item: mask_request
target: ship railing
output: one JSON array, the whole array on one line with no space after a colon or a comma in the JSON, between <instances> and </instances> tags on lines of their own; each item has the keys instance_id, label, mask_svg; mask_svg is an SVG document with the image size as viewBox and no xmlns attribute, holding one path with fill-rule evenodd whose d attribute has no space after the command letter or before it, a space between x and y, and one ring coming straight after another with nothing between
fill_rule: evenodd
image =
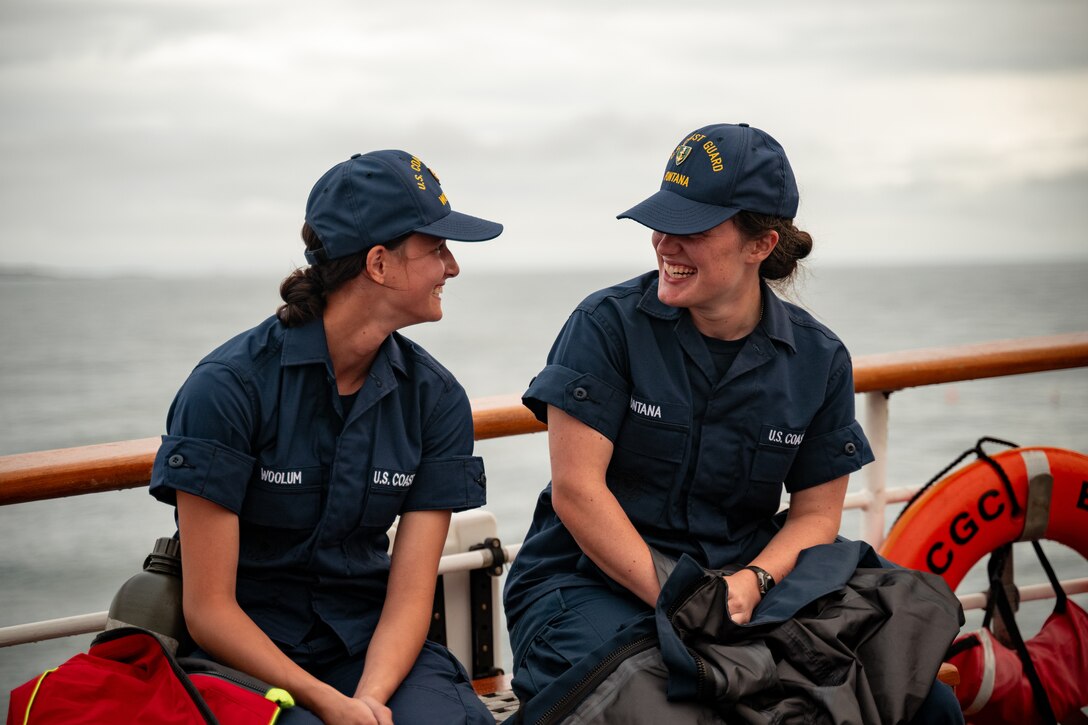
<instances>
[{"instance_id":1,"label":"ship railing","mask_svg":"<svg viewBox=\"0 0 1088 725\"><path fill-rule=\"evenodd\" d=\"M864 398L864 427L877 459L863 469L863 489L847 494L845 508L861 510L861 537L878 548L883 540L887 506L910 500L917 487L889 487L886 467L891 394L911 388L990 378L1088 367L1088 332L858 356L854 361L855 392ZM160 441L158 437L0 457L0 505L147 486L153 460ZM476 440L481 440L540 432L546 429L521 403L516 394L473 399L472 404ZM98 631L105 627L106 611L0 628L0 647ZM501 570L502 564L513 559L521 545L482 544L475 550L443 556L439 569L440 574ZM1020 602L1054 597L1047 584L1020 587ZM1061 581L1067 594L1088 593L1088 577ZM958 595L965 609L985 607L986 593Z\"/></svg>"}]
</instances>

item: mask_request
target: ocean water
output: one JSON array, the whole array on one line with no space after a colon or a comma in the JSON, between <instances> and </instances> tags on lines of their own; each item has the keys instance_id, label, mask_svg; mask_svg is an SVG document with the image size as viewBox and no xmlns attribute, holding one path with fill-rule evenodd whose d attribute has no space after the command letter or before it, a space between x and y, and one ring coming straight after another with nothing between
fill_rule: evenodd
<instances>
[{"instance_id":1,"label":"ocean water","mask_svg":"<svg viewBox=\"0 0 1088 725\"><path fill-rule=\"evenodd\" d=\"M0 274L0 455L160 435L172 396L199 358L224 339L270 315L278 302L278 279L152 279L146 278L72 279ZM816 314L842 337L854 355L1088 330L1088 264L955 267L812 268L789 296ZM117 587L140 567L155 538L173 533L172 512L141 489L0 507L0 626L106 609ZM1023 445L1050 445L1088 452L1088 370L1081 369L907 390L892 395L888 467L891 486L922 484L981 436L999 437ZM472 397L521 392L541 366L555 334L575 304L588 292L636 274L639 269L538 273L474 272L469 268L446 286L444 321L405 329L457 375ZM496 514L504 543L521 541L537 494L548 478L545 435L536 434L478 443L489 473L488 508ZM0 650L0 709L6 711L7 693L13 687L87 647L90 635ZM1057 544L1047 547L1061 578L1088 577L1088 562ZM1046 602L1024 604L1020 618L1026 634L1034 633L1051 608ZM1045 581L1026 553L1018 555L1018 583ZM961 593L984 587L977 570L960 586ZM858 536L859 518L847 511L843 533ZM976 613L969 615L969 627L979 624Z\"/></svg>"}]
</instances>

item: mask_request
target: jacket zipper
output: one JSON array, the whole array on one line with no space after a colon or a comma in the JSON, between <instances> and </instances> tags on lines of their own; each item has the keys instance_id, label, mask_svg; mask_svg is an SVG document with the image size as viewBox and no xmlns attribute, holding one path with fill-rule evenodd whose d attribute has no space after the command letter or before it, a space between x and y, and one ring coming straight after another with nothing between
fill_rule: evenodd
<instances>
[{"instance_id":1,"label":"jacket zipper","mask_svg":"<svg viewBox=\"0 0 1088 725\"><path fill-rule=\"evenodd\" d=\"M692 648L685 645L685 649L696 665L696 699L704 702L708 681L705 660ZM667 618L671 624L673 617L680 608L687 604L704 583L705 579L699 578L688 584L675 599L666 611ZM681 632L677 632L679 637Z\"/></svg>"},{"instance_id":2,"label":"jacket zipper","mask_svg":"<svg viewBox=\"0 0 1088 725\"><path fill-rule=\"evenodd\" d=\"M706 694L707 680L705 660L690 647L685 647L687 651L694 661L697 669L696 678L696 700L702 702L707 702Z\"/></svg>"},{"instance_id":3,"label":"jacket zipper","mask_svg":"<svg viewBox=\"0 0 1088 725\"><path fill-rule=\"evenodd\" d=\"M656 635L649 634L641 637L614 650L607 655L570 690L547 710L541 718L536 721L535 725L544 725L548 723L557 722L556 718L568 714L564 711L588 689L595 688L603 678L602 675L607 676L615 669L611 666L617 661L625 659L648 649L656 642Z\"/></svg>"}]
</instances>

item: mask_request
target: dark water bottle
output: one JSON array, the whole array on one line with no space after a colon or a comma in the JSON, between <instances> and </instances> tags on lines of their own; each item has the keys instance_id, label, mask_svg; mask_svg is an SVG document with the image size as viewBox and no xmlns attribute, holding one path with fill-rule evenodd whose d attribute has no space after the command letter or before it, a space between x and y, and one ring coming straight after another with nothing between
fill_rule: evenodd
<instances>
[{"instance_id":1,"label":"dark water bottle","mask_svg":"<svg viewBox=\"0 0 1088 725\"><path fill-rule=\"evenodd\" d=\"M125 582L114 597L108 612L106 630L124 626L136 626L156 633L172 653L176 653L181 645L187 645L189 641L182 610L182 591L180 543L172 538L158 538L151 553L145 559L143 570Z\"/></svg>"}]
</instances>

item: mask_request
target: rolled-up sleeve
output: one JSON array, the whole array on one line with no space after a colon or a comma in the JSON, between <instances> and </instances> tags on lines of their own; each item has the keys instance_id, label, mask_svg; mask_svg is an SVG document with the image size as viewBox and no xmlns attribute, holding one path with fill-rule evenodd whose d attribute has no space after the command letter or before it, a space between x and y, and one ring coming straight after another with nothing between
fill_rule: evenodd
<instances>
[{"instance_id":1,"label":"rolled-up sleeve","mask_svg":"<svg viewBox=\"0 0 1088 725\"><path fill-rule=\"evenodd\" d=\"M154 461L149 492L160 501L175 505L177 490L203 497L236 513L240 512L255 461L250 454L251 431L255 417L253 405L242 382L230 368L218 364L203 364L194 371L176 396L168 414L167 430Z\"/></svg>"},{"instance_id":2,"label":"rolled-up sleeve","mask_svg":"<svg viewBox=\"0 0 1088 725\"><path fill-rule=\"evenodd\" d=\"M599 432L613 442L616 438L629 403L629 384L621 370L623 364L621 349L609 327L586 311L579 309L573 313L559 334L548 356L548 364L531 382L521 400L541 422L547 422L547 406L551 405Z\"/></svg>"},{"instance_id":3,"label":"rolled-up sleeve","mask_svg":"<svg viewBox=\"0 0 1088 725\"><path fill-rule=\"evenodd\" d=\"M446 510L461 511L482 506L486 501L486 479L482 458L472 455L474 442L471 407L465 391L458 385L454 385L441 395L424 428L422 457L412 485L400 509L402 513L415 510Z\"/></svg>"},{"instance_id":4,"label":"rolled-up sleeve","mask_svg":"<svg viewBox=\"0 0 1088 725\"><path fill-rule=\"evenodd\" d=\"M416 479L401 511L422 510L446 510L461 511L481 506L486 503L486 479L482 457L474 456L463 456L445 459L422 461L416 475Z\"/></svg>"},{"instance_id":5,"label":"rolled-up sleeve","mask_svg":"<svg viewBox=\"0 0 1088 725\"><path fill-rule=\"evenodd\" d=\"M793 492L824 483L854 472L875 459L859 422L855 419L854 390L851 361L846 350L841 348L837 353L832 373L829 377L825 400L809 427L785 482L788 491Z\"/></svg>"}]
</instances>

